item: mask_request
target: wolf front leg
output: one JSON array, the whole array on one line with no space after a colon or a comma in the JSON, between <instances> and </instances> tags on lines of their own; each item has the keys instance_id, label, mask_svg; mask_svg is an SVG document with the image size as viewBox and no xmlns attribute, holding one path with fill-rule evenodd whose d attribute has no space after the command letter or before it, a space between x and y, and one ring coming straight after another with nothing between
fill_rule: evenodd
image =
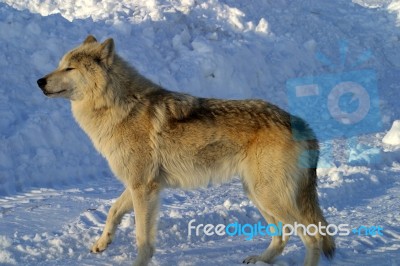
<instances>
[{"instance_id":1,"label":"wolf front leg","mask_svg":"<svg viewBox=\"0 0 400 266\"><path fill-rule=\"evenodd\" d=\"M160 195L160 185L155 182L151 181L145 185L134 186L130 189L131 193L135 216L136 234L136 240L138 252L137 257L134 263L134 266L143 266L148 265L154 252L155 248L154 246L156 237L159 199Z\"/></svg>"},{"instance_id":2,"label":"wolf front leg","mask_svg":"<svg viewBox=\"0 0 400 266\"><path fill-rule=\"evenodd\" d=\"M108 213L105 227L101 236L95 243L92 247L90 251L94 253L98 253L104 251L107 247L112 241L117 227L120 223L122 218L125 214L133 209L132 199L130 191L126 188L125 190L111 207Z\"/></svg>"}]
</instances>

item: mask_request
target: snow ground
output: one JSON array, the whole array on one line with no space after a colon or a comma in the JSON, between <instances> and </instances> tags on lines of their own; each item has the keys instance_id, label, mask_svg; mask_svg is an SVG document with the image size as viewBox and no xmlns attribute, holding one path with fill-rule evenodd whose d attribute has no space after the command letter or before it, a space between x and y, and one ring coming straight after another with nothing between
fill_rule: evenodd
<instances>
[{"instance_id":1,"label":"snow ground","mask_svg":"<svg viewBox=\"0 0 400 266\"><path fill-rule=\"evenodd\" d=\"M399 100L400 78L400 1L382 0L291 1L287 0L267 1L206 0L96 1L92 0L58 1L0 0L0 9L0 176L0 265L130 265L135 258L133 215L125 216L114 242L103 254L95 255L88 252L90 246L100 234L109 206L124 188L112 176L105 162L94 150L88 139L74 122L67 101L46 99L35 85L37 79L52 70L66 51L77 45L90 33L103 40L110 36L115 39L118 52L148 77L167 88L206 97L237 98L264 98L288 110L286 83L289 79L368 68L376 71L382 126L378 132L361 136L358 144L348 145L337 139L323 160L330 166L318 169L320 201L329 222L337 224L345 222L354 227L362 225L379 225L383 227L384 236L355 236L337 237L338 254L332 263L322 259L321 265L400 265L400 179L400 147L381 142L386 132L400 116ZM243 223L254 223L261 217L242 192L239 180L230 183L193 191L166 190L163 197L157 251L153 260L153 265L239 265L247 255L260 253L270 240L262 237L247 242L243 237L203 237L187 239L187 224L192 219L205 223L226 223L237 220ZM305 250L299 238L293 237L276 265L301 265ZM340 44L343 40L349 44L343 65ZM328 64L315 57L319 52L332 61ZM371 55L359 65L360 57L368 51Z\"/></svg>"}]
</instances>

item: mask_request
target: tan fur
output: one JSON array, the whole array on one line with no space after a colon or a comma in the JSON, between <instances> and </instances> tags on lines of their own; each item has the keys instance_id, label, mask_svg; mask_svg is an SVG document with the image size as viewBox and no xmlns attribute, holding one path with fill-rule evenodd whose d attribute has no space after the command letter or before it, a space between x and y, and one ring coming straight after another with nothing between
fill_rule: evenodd
<instances>
[{"instance_id":1,"label":"tan fur","mask_svg":"<svg viewBox=\"0 0 400 266\"><path fill-rule=\"evenodd\" d=\"M117 226L125 213L133 209L135 213L138 255L134 265L147 265L153 254L156 235L157 213L160 191L166 187L193 188L227 180L236 175L241 177L246 192L268 222L275 223L281 222L292 224L296 221L306 225L319 222L326 223L318 204L316 189L316 167L318 156L318 144L312 131L303 120L292 116L272 104L259 100L223 100L198 98L185 94L167 91L142 76L115 53L112 38L100 43L91 35L82 44L65 55L56 70L37 82L47 96L70 98L74 117L93 142L95 147L107 160L113 172L124 184L126 189L109 211L104 232L92 248L92 252L102 252L112 240ZM332 238L318 235L302 237L307 249L305 265L317 265L321 250L329 257L333 255L334 243ZM248 257L244 262L271 261L282 252L288 238L274 237L271 244L262 255ZM307 140L294 140L294 130L301 136L307 136ZM301 166L300 161L305 161L306 167ZM309 154L309 150L314 151L314 156Z\"/></svg>"}]
</instances>

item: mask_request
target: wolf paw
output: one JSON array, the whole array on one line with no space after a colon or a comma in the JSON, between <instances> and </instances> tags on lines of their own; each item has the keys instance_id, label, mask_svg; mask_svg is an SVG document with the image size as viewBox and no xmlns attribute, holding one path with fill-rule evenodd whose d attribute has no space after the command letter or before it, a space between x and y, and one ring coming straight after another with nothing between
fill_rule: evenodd
<instances>
[{"instance_id":1,"label":"wolf paw","mask_svg":"<svg viewBox=\"0 0 400 266\"><path fill-rule=\"evenodd\" d=\"M111 242L112 241L110 237L108 235L105 237L100 237L91 248L90 251L92 253L99 253L104 251Z\"/></svg>"},{"instance_id":2,"label":"wolf paw","mask_svg":"<svg viewBox=\"0 0 400 266\"><path fill-rule=\"evenodd\" d=\"M251 263L255 264L258 261L262 261L261 257L256 255L251 255L253 256L250 256L245 259L244 259L242 263L247 264Z\"/></svg>"}]
</instances>

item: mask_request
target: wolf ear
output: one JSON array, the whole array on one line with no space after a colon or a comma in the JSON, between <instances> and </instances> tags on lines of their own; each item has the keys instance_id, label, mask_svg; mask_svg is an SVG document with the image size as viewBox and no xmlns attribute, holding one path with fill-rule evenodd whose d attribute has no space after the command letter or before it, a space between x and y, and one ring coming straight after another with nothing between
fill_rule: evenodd
<instances>
[{"instance_id":1,"label":"wolf ear","mask_svg":"<svg viewBox=\"0 0 400 266\"><path fill-rule=\"evenodd\" d=\"M101 61L108 67L113 63L114 57L114 52L115 48L113 39L111 38L109 38L102 43L100 47L100 53Z\"/></svg>"},{"instance_id":2,"label":"wolf ear","mask_svg":"<svg viewBox=\"0 0 400 266\"><path fill-rule=\"evenodd\" d=\"M97 39L92 35L88 35L84 41L83 44L87 44L95 42L97 42Z\"/></svg>"}]
</instances>

